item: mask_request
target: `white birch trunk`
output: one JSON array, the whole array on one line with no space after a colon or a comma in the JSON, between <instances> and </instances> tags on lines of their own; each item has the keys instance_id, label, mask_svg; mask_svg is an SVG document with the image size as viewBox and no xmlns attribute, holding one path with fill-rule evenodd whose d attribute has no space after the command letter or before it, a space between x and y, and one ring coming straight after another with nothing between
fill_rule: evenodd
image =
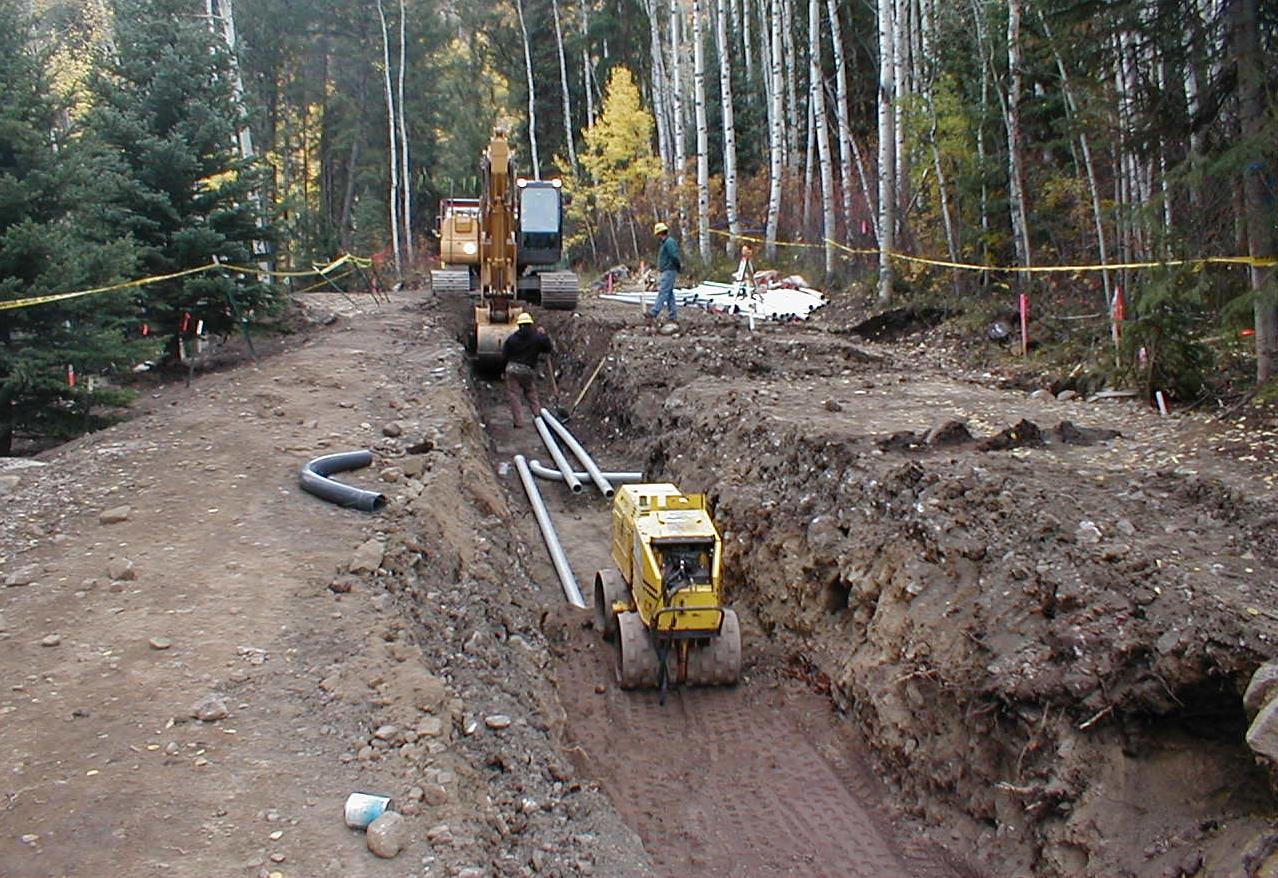
<instances>
[{"instance_id":1,"label":"white birch trunk","mask_svg":"<svg viewBox=\"0 0 1278 878\"><path fill-rule=\"evenodd\" d=\"M410 152L405 113L405 103L404 94L406 62L406 7L405 0L399 0L399 64L397 90L398 131L400 143L401 184L402 190L401 206L402 212L402 231L404 239L404 256L410 271L414 263L414 247L411 220L412 212Z\"/></svg>"},{"instance_id":2,"label":"white birch trunk","mask_svg":"<svg viewBox=\"0 0 1278 878\"><path fill-rule=\"evenodd\" d=\"M238 57L237 35L234 20L233 0L208 0L206 5L211 21L221 21L221 34L230 53L232 93L237 105L243 102L244 88ZM240 157L245 160L253 158L255 154L250 127L246 124L237 131L237 141Z\"/></svg>"},{"instance_id":3,"label":"white birch trunk","mask_svg":"<svg viewBox=\"0 0 1278 878\"><path fill-rule=\"evenodd\" d=\"M1186 56L1183 79L1187 111L1191 124L1189 136L1189 157L1191 162L1195 161L1203 154L1204 138L1202 130L1195 125L1200 109L1200 86L1199 59L1191 48L1195 40L1195 35L1202 26L1202 0L1190 0L1190 16L1183 35L1183 44ZM1191 205L1196 209L1201 205L1201 193L1199 185L1195 182L1190 184L1189 195Z\"/></svg>"},{"instance_id":4,"label":"white birch trunk","mask_svg":"<svg viewBox=\"0 0 1278 878\"><path fill-rule=\"evenodd\" d=\"M719 13L716 33L720 67L721 110L723 134L723 168L725 209L730 235L735 236L740 234L740 223L737 207L738 194L736 138L732 83L731 79L730 44L725 21L724 8L725 0L718 0ZM735 238L729 238L725 250L731 255L735 246Z\"/></svg>"},{"instance_id":5,"label":"white birch trunk","mask_svg":"<svg viewBox=\"0 0 1278 878\"><path fill-rule=\"evenodd\" d=\"M673 170L673 163L669 113L667 104L669 83L667 79L657 0L645 0L645 8L649 21L651 62L652 66L652 85L651 89L653 113L655 118L658 138L658 147L663 169L668 179Z\"/></svg>"},{"instance_id":6,"label":"white birch trunk","mask_svg":"<svg viewBox=\"0 0 1278 878\"><path fill-rule=\"evenodd\" d=\"M771 123L772 93L773 87L770 12L770 0L757 0L759 13L759 30L760 60L762 71L761 79L763 84L763 92L769 127Z\"/></svg>"},{"instance_id":7,"label":"white birch trunk","mask_svg":"<svg viewBox=\"0 0 1278 878\"><path fill-rule=\"evenodd\" d=\"M698 238L699 252L703 262L708 263L710 259L709 179L708 128L705 89L704 26L705 11L704 0L693 0L692 11L693 18L694 96L694 108L697 131L697 187L698 209Z\"/></svg>"},{"instance_id":8,"label":"white birch trunk","mask_svg":"<svg viewBox=\"0 0 1278 878\"><path fill-rule=\"evenodd\" d=\"M683 91L680 53L682 49L682 20L679 12L677 0L670 0L670 60L672 67L672 97L673 101L672 114L673 120L676 199L677 209L681 230L685 221L684 196L684 189L687 159Z\"/></svg>"},{"instance_id":9,"label":"white birch trunk","mask_svg":"<svg viewBox=\"0 0 1278 878\"><path fill-rule=\"evenodd\" d=\"M909 153L905 142L906 133L905 117L905 97L909 94L907 61L908 53L907 29L908 25L908 0L896 0L893 12L893 80L895 183L895 221L899 230L905 219L906 207L909 202Z\"/></svg>"},{"instance_id":10,"label":"white birch trunk","mask_svg":"<svg viewBox=\"0 0 1278 878\"><path fill-rule=\"evenodd\" d=\"M592 128L595 120L595 109L592 88L592 73L589 52L589 20L586 0L580 0L579 6L580 10L582 41L582 81L587 106L586 129Z\"/></svg>"},{"instance_id":11,"label":"white birch trunk","mask_svg":"<svg viewBox=\"0 0 1278 878\"><path fill-rule=\"evenodd\" d=\"M934 46L932 30L933 19L929 0L921 0L916 9L919 34L916 63L916 72L918 87L932 116L932 125L929 137L933 168L936 179L948 254L951 262L957 262L959 255L956 231L951 212L948 186L937 138L938 121L934 97L935 64L933 56ZM955 293L960 291L960 281L958 269L952 269L952 281Z\"/></svg>"},{"instance_id":12,"label":"white birch trunk","mask_svg":"<svg viewBox=\"0 0 1278 878\"><path fill-rule=\"evenodd\" d=\"M528 134L534 179L541 179L539 156L536 134L536 98L528 32L524 16L522 0L515 0L516 8L521 31L525 64L528 96Z\"/></svg>"},{"instance_id":13,"label":"white birch trunk","mask_svg":"<svg viewBox=\"0 0 1278 878\"><path fill-rule=\"evenodd\" d=\"M878 299L886 305L893 297L893 267L890 255L895 246L895 173L896 169L895 150L896 142L894 96L895 73L894 68L894 0L878 0L879 81L877 103L878 108L879 260Z\"/></svg>"},{"instance_id":14,"label":"white birch trunk","mask_svg":"<svg viewBox=\"0 0 1278 878\"><path fill-rule=\"evenodd\" d=\"M771 68L771 94L769 118L769 198L765 242L767 258L775 260L777 251L776 242L781 201L782 157L784 147L783 116L782 27L781 0L770 0L769 17Z\"/></svg>"},{"instance_id":15,"label":"white birch trunk","mask_svg":"<svg viewBox=\"0 0 1278 878\"><path fill-rule=\"evenodd\" d=\"M746 80L747 84L752 84L755 79L753 54L754 50L751 26L751 5L754 0L742 0L741 13L737 30L741 38L744 59ZM737 22L734 16L734 26Z\"/></svg>"},{"instance_id":16,"label":"white birch trunk","mask_svg":"<svg viewBox=\"0 0 1278 878\"><path fill-rule=\"evenodd\" d=\"M552 0L552 7L556 38L562 94L565 139L571 167L574 175L578 174L578 163L574 141L574 132L569 85L567 77L567 68L561 23L558 4L558 0Z\"/></svg>"},{"instance_id":17,"label":"white birch trunk","mask_svg":"<svg viewBox=\"0 0 1278 878\"><path fill-rule=\"evenodd\" d=\"M815 126L813 122L813 107L809 99L806 109L807 120L803 170L802 236L804 240L808 239L814 224L813 218L815 160Z\"/></svg>"},{"instance_id":18,"label":"white birch trunk","mask_svg":"<svg viewBox=\"0 0 1278 878\"><path fill-rule=\"evenodd\" d=\"M826 0L835 65L836 91L835 113L839 143L841 182L841 204L845 227L845 241L850 241L853 227L852 172L853 154L853 140L850 129L846 64L837 0ZM861 186L868 209L873 213L874 208L863 173L861 174ZM875 233L877 240L877 218L874 219Z\"/></svg>"},{"instance_id":19,"label":"white birch trunk","mask_svg":"<svg viewBox=\"0 0 1278 878\"><path fill-rule=\"evenodd\" d=\"M981 60L981 81L980 120L976 132L978 162L980 167L981 190L980 195L980 212L982 263L989 264L988 242L990 234L989 186L987 176L987 168L988 156L985 139L985 120L989 114L989 97L991 81L993 77L992 64L992 49L987 51L988 42L985 25L984 11L978 0L971 1L977 34L978 50ZM981 273L983 283L988 280L988 273Z\"/></svg>"},{"instance_id":20,"label":"white birch trunk","mask_svg":"<svg viewBox=\"0 0 1278 878\"><path fill-rule=\"evenodd\" d=\"M785 160L787 167L794 169L798 167L800 156L798 152L799 110L797 83L797 72L798 62L794 36L792 6L793 0L779 0L781 7L784 46L783 59L785 79L786 112L785 139L786 147Z\"/></svg>"},{"instance_id":21,"label":"white birch trunk","mask_svg":"<svg viewBox=\"0 0 1278 878\"><path fill-rule=\"evenodd\" d=\"M821 63L821 0L809 0L809 40L811 48L810 77L810 102L812 106L820 168L823 217L823 238L825 245L825 269L827 277L834 272L835 252L833 241L837 233L834 194L832 153L829 135L825 99L825 86Z\"/></svg>"},{"instance_id":22,"label":"white birch trunk","mask_svg":"<svg viewBox=\"0 0 1278 878\"><path fill-rule=\"evenodd\" d=\"M1020 107L1022 83L1020 32L1022 5L1023 0L1009 0L1007 33L1009 76L1007 107L1007 121L1009 176L1009 205L1017 255L1018 265L1029 267L1032 263L1028 237L1028 228L1024 192L1023 144L1020 123Z\"/></svg>"},{"instance_id":23,"label":"white birch trunk","mask_svg":"<svg viewBox=\"0 0 1278 878\"><path fill-rule=\"evenodd\" d=\"M393 255L397 277L402 277L403 269L399 223L400 217L398 206L399 198L399 173L398 144L395 105L392 87L389 35L382 0L377 0L377 7L382 34L384 91L387 111L389 164L390 178L388 211L390 220Z\"/></svg>"}]
</instances>

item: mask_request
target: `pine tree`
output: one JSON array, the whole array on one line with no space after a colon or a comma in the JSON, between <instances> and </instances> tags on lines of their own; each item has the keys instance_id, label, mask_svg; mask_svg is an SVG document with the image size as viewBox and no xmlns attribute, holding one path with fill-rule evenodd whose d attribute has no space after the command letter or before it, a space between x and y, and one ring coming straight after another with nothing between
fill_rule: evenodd
<instances>
[{"instance_id":1,"label":"pine tree","mask_svg":"<svg viewBox=\"0 0 1278 878\"><path fill-rule=\"evenodd\" d=\"M188 0L115 0L114 53L92 83L97 103L86 118L89 138L101 159L112 164L119 182L111 200L119 230L130 233L140 246L144 271L158 276L208 264L213 259L244 266L254 261L254 243L266 235L253 191L258 187L256 164L240 158L236 146L243 111L233 96L233 72L225 44L197 14L203 9ZM278 303L274 290L254 277L228 272L208 272L147 287L143 300L147 322L166 337L169 359L177 356L179 337L201 321L210 333L227 333L236 327L237 315L272 309Z\"/></svg>"},{"instance_id":2,"label":"pine tree","mask_svg":"<svg viewBox=\"0 0 1278 878\"><path fill-rule=\"evenodd\" d=\"M100 224L105 216L94 208L100 175L73 142L63 142L56 124L61 108L48 97L50 89L42 58L31 48L30 29L17 0L0 0L0 302L70 291L116 280L132 271L135 259L133 243ZM24 433L63 438L97 425L93 407L125 403L127 394L101 380L145 358L149 344L138 335L134 300L120 292L0 311L0 455L12 453L15 436Z\"/></svg>"}]
</instances>

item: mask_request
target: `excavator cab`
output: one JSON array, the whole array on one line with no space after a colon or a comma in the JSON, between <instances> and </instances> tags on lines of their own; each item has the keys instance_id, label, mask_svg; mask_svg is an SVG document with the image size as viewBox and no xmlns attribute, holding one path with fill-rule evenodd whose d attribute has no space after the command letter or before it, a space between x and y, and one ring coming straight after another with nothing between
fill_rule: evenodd
<instances>
[{"instance_id":1,"label":"excavator cab","mask_svg":"<svg viewBox=\"0 0 1278 878\"><path fill-rule=\"evenodd\" d=\"M579 280L573 272L549 270L563 259L563 192L560 180L530 180L521 178L517 182L517 246L519 275L517 285L519 298L550 309L573 310L577 304Z\"/></svg>"},{"instance_id":2,"label":"excavator cab","mask_svg":"<svg viewBox=\"0 0 1278 878\"><path fill-rule=\"evenodd\" d=\"M562 190L560 180L546 181L520 179L517 185L519 192L519 236L518 243L519 261L522 266L544 266L557 264L562 259L563 225Z\"/></svg>"}]
</instances>

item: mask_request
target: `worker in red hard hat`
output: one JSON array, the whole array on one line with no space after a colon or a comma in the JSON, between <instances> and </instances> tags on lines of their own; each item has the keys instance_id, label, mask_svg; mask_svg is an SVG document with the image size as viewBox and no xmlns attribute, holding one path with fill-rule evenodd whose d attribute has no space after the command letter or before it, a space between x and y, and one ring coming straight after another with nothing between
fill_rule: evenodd
<instances>
[{"instance_id":1,"label":"worker in red hard hat","mask_svg":"<svg viewBox=\"0 0 1278 878\"><path fill-rule=\"evenodd\" d=\"M521 312L516 319L516 329L503 343L502 352L505 363L505 382L514 428L524 427L521 397L525 397L535 418L542 413L536 386L538 359L542 353L553 356L555 347L545 330L534 326L534 318L527 312Z\"/></svg>"}]
</instances>

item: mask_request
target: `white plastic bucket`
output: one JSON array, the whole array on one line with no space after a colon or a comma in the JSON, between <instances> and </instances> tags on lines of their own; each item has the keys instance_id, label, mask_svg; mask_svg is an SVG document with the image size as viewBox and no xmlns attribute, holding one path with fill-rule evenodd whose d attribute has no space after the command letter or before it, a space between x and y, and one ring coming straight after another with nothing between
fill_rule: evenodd
<instances>
[{"instance_id":1,"label":"white plastic bucket","mask_svg":"<svg viewBox=\"0 0 1278 878\"><path fill-rule=\"evenodd\" d=\"M345 805L345 821L348 826L354 829L364 829L385 811L392 810L392 801L390 797L366 793L356 792L349 795Z\"/></svg>"}]
</instances>

